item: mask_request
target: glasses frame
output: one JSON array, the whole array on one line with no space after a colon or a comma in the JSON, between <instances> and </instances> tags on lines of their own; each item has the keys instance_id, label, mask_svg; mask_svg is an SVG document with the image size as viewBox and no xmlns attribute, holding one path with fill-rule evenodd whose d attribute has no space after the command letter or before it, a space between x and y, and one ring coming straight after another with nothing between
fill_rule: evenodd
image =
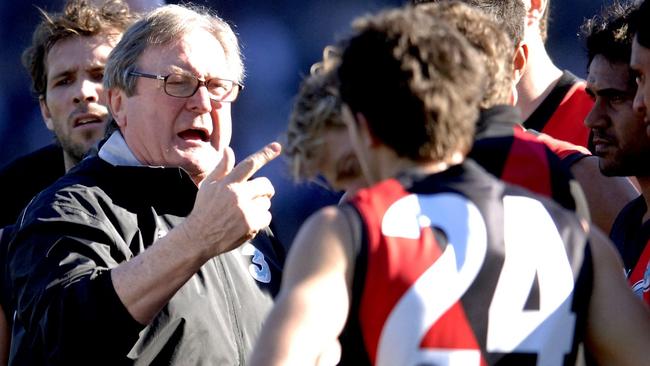
<instances>
[{"instance_id":1,"label":"glasses frame","mask_svg":"<svg viewBox=\"0 0 650 366\"><path fill-rule=\"evenodd\" d=\"M231 100L226 100L220 99L209 92L210 99L219 102L229 103L233 102L238 98L240 93L244 89L244 85L236 81L222 78L214 78L202 80L192 75L186 75L194 78L198 82L193 92L187 96L181 96L170 94L167 90L167 81L170 76L175 75L184 75L180 73L171 73L165 76L164 75L150 74L134 70L129 72L129 76L141 77L163 81L163 89L166 95L178 98L190 98L196 93L201 86L205 86L207 88L208 83L213 80L218 80L232 82L233 84L233 91L236 87L237 89L235 97ZM228 95L232 95L232 89L231 91Z\"/></svg>"}]
</instances>

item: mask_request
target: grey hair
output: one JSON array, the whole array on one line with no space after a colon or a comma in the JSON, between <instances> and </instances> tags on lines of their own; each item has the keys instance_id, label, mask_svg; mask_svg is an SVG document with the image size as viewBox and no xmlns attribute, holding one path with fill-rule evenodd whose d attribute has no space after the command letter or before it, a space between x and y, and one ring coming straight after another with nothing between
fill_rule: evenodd
<instances>
[{"instance_id":1,"label":"grey hair","mask_svg":"<svg viewBox=\"0 0 650 366\"><path fill-rule=\"evenodd\" d=\"M169 44L177 40L180 36L188 33L196 29L204 29L214 36L219 42L223 48L227 62L232 72L232 78L241 83L244 77L244 68L238 40L230 25L224 20L204 7L193 5L168 5L158 8L147 14L143 18L132 25L124 34L121 40L111 53L107 62L103 81L106 89L118 88L124 91L128 97L135 93L136 79L129 74L136 69L139 58L149 47Z\"/></svg>"}]
</instances>

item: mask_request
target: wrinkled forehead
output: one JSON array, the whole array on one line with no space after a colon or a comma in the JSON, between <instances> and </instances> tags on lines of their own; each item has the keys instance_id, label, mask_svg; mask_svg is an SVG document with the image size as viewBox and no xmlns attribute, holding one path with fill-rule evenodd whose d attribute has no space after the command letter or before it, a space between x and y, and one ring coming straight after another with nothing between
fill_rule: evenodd
<instances>
[{"instance_id":1,"label":"wrinkled forehead","mask_svg":"<svg viewBox=\"0 0 650 366\"><path fill-rule=\"evenodd\" d=\"M596 55L590 64L587 78L587 82L590 89L596 90L605 89L615 89L623 91L631 89L634 80L633 79L629 64L622 62L612 62L604 57L603 55Z\"/></svg>"},{"instance_id":2,"label":"wrinkled forehead","mask_svg":"<svg viewBox=\"0 0 650 366\"><path fill-rule=\"evenodd\" d=\"M172 72L185 71L200 76L220 77L232 79L236 76L227 61L225 51L220 41L213 34L201 29L189 32L170 42L160 45L152 45L146 48L138 61L138 66L149 72Z\"/></svg>"},{"instance_id":3,"label":"wrinkled forehead","mask_svg":"<svg viewBox=\"0 0 650 366\"><path fill-rule=\"evenodd\" d=\"M100 34L92 36L74 36L63 39L53 44L47 54L45 61L45 66L48 73L58 72L62 69L73 68L81 64L89 66L99 65L102 66L106 63L108 56L119 40L120 35L110 34Z\"/></svg>"}]
</instances>

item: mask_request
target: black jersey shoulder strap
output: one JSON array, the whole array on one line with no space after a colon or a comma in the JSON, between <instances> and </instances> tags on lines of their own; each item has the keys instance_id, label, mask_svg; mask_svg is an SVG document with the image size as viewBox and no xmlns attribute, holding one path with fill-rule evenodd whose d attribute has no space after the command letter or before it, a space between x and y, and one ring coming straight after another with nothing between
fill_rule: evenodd
<instances>
[{"instance_id":1,"label":"black jersey shoulder strap","mask_svg":"<svg viewBox=\"0 0 650 366\"><path fill-rule=\"evenodd\" d=\"M560 78L549 94L528 118L523 122L523 126L527 129L532 129L541 132L559 106L566 95L572 87L579 79L570 72L565 70Z\"/></svg>"}]
</instances>

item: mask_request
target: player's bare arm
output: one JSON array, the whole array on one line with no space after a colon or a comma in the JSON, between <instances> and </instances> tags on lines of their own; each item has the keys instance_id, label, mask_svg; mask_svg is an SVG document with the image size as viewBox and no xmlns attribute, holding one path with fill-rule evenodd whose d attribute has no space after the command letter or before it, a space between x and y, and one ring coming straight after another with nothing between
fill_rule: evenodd
<instances>
[{"instance_id":1,"label":"player's bare arm","mask_svg":"<svg viewBox=\"0 0 650 366\"><path fill-rule=\"evenodd\" d=\"M340 208L328 207L319 211L307 220L298 233L290 251L284 273L282 287L275 306L263 328L251 360L251 365L300 365L321 365L325 359L331 359L329 352L336 352L338 343L337 339L345 324L349 308L350 291L354 268L355 248L351 226Z\"/></svg>"},{"instance_id":2,"label":"player's bare arm","mask_svg":"<svg viewBox=\"0 0 650 366\"><path fill-rule=\"evenodd\" d=\"M590 236L590 246L592 254L594 268L593 281L593 290L589 307L586 342L589 350L601 365L643 365L648 363L648 345L650 345L650 312L647 308L633 293L629 288L624 277L623 264L614 248L606 237L600 231L592 229Z\"/></svg>"},{"instance_id":3,"label":"player's bare arm","mask_svg":"<svg viewBox=\"0 0 650 366\"><path fill-rule=\"evenodd\" d=\"M628 177L609 177L602 174L598 166L598 158L594 156L589 156L579 160L571 166L571 172L580 184L584 192L587 201L592 222L604 232L609 232L616 217L623 207L634 198L638 197L639 193L631 182ZM617 199L605 199L602 197L617 197Z\"/></svg>"}]
</instances>

